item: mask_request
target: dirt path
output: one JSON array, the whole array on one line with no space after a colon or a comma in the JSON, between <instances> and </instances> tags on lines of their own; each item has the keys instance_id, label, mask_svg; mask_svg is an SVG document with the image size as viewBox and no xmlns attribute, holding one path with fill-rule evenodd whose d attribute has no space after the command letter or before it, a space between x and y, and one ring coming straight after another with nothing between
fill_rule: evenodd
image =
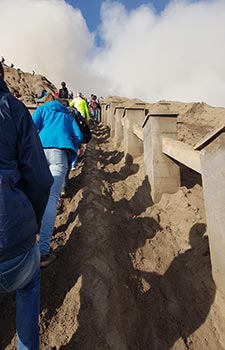
<instances>
[{"instance_id":1,"label":"dirt path","mask_svg":"<svg viewBox=\"0 0 225 350\"><path fill-rule=\"evenodd\" d=\"M107 132L103 127L99 126L93 132L93 137L86 154L75 173L70 174L68 198L62 200L63 210L57 217L52 247L58 254L58 258L53 265L42 271L41 314L41 334L42 346L48 344L56 346L56 350L137 350L206 350L225 350L224 313L220 310L224 304L216 295L215 285L212 281L210 259L206 230L201 186L195 182L188 172L182 172L190 188L184 187L174 195L166 195L158 205L153 205L150 194L150 187L145 175L143 159L124 159L123 149L115 150ZM1 314L0 329L0 348L5 349L15 334L13 311L15 307L14 297L4 296L0 301Z\"/></svg>"}]
</instances>

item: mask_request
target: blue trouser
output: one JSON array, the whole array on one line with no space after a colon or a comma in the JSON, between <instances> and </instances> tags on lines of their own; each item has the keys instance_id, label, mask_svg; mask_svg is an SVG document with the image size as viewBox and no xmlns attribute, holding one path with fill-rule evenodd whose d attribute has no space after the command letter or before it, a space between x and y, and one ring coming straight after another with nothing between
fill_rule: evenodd
<instances>
[{"instance_id":1,"label":"blue trouser","mask_svg":"<svg viewBox=\"0 0 225 350\"><path fill-rule=\"evenodd\" d=\"M98 109L92 109L91 114L92 119L94 123L98 123Z\"/></svg>"},{"instance_id":2,"label":"blue trouser","mask_svg":"<svg viewBox=\"0 0 225 350\"><path fill-rule=\"evenodd\" d=\"M36 243L29 251L17 257L0 263L0 292L3 293L16 291L16 324L18 343L18 350L39 350L39 319L40 297L40 256L38 244Z\"/></svg>"},{"instance_id":3,"label":"blue trouser","mask_svg":"<svg viewBox=\"0 0 225 350\"><path fill-rule=\"evenodd\" d=\"M53 185L51 187L50 193L47 205L44 213L40 230L40 242L39 240L40 247L40 251L41 255L46 255L49 253L51 240L55 222L57 211L57 206L58 200L61 190L68 168L68 156L65 150L53 148L44 149L44 150L49 166L52 175L54 179Z\"/></svg>"}]
</instances>

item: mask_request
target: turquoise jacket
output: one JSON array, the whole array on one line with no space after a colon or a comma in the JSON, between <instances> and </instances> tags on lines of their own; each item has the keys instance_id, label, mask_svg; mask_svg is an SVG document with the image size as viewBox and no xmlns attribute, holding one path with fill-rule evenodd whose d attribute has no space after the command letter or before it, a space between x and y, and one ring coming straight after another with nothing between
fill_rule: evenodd
<instances>
[{"instance_id":1,"label":"turquoise jacket","mask_svg":"<svg viewBox=\"0 0 225 350\"><path fill-rule=\"evenodd\" d=\"M39 134L43 148L56 148L68 150L71 156L70 162L71 161L76 158L77 151L82 141L83 137L79 128L77 124L66 107L60 102L56 100L46 103L43 105L38 107L33 114L33 120L35 124Z\"/></svg>"}]
</instances>

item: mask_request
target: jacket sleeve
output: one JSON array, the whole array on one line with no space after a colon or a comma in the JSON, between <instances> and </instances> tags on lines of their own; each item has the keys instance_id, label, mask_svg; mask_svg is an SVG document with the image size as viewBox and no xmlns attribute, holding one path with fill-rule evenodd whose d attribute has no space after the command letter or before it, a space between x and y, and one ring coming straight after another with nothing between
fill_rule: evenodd
<instances>
[{"instance_id":1,"label":"jacket sleeve","mask_svg":"<svg viewBox=\"0 0 225 350\"><path fill-rule=\"evenodd\" d=\"M18 185L23 192L27 195L31 202L35 211L38 225L40 225L42 218L48 199L51 186L53 182L53 178L49 169L48 165L41 143L31 116L26 107L22 103L15 109L18 116L18 164L21 175L21 177Z\"/></svg>"},{"instance_id":2,"label":"jacket sleeve","mask_svg":"<svg viewBox=\"0 0 225 350\"><path fill-rule=\"evenodd\" d=\"M42 106L39 106L34 112L32 116L32 118L35 124L36 128L39 134L40 130L41 132L42 126L42 121L41 112Z\"/></svg>"},{"instance_id":3,"label":"jacket sleeve","mask_svg":"<svg viewBox=\"0 0 225 350\"><path fill-rule=\"evenodd\" d=\"M80 148L79 147L83 140L83 136L75 120L71 117L72 121L73 134L72 135L72 140L76 148Z\"/></svg>"},{"instance_id":4,"label":"jacket sleeve","mask_svg":"<svg viewBox=\"0 0 225 350\"><path fill-rule=\"evenodd\" d=\"M90 116L88 107L86 101L85 103L85 112L87 121L91 120L90 119Z\"/></svg>"},{"instance_id":5,"label":"jacket sleeve","mask_svg":"<svg viewBox=\"0 0 225 350\"><path fill-rule=\"evenodd\" d=\"M74 107L75 105L75 101L73 100L69 103L70 107Z\"/></svg>"}]
</instances>

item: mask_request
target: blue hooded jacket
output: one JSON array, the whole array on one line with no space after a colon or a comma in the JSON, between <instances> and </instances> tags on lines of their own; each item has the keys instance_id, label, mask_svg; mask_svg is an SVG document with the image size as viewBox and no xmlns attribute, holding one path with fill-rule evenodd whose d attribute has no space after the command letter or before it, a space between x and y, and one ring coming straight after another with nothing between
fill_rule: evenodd
<instances>
[{"instance_id":1,"label":"blue hooded jacket","mask_svg":"<svg viewBox=\"0 0 225 350\"><path fill-rule=\"evenodd\" d=\"M38 107L33 114L33 120L37 128L42 144L43 148L56 148L68 150L71 156L70 162L76 158L78 148L82 141L83 136L77 124L72 117L68 109L60 102L56 100L54 100L43 105Z\"/></svg>"},{"instance_id":2,"label":"blue hooded jacket","mask_svg":"<svg viewBox=\"0 0 225 350\"><path fill-rule=\"evenodd\" d=\"M36 233L40 224L48 199L49 193L53 180L36 129L29 112L24 104L11 95L4 80L0 77L0 262L13 258L28 251L34 243L36 239Z\"/></svg>"}]
</instances>

